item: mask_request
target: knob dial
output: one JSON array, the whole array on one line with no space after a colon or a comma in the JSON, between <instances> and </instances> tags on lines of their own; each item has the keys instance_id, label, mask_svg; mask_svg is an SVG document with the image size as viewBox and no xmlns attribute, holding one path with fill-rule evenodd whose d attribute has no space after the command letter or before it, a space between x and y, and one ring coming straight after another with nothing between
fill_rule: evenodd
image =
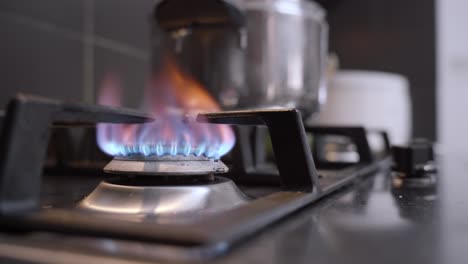
<instances>
[{"instance_id":1,"label":"knob dial","mask_svg":"<svg viewBox=\"0 0 468 264\"><path fill-rule=\"evenodd\" d=\"M427 140L421 139L417 139L412 142L407 146L396 146L392 147L392 152L394 163L393 170L403 176L408 177L420 177L427 173L435 172L434 158L433 143Z\"/></svg>"}]
</instances>

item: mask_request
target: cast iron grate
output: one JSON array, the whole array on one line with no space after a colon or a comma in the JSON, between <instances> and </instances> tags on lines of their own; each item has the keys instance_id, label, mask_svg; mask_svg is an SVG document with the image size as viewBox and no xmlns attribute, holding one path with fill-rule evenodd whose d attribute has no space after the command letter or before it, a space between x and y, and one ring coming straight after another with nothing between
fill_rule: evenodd
<instances>
[{"instance_id":1,"label":"cast iron grate","mask_svg":"<svg viewBox=\"0 0 468 264\"><path fill-rule=\"evenodd\" d=\"M277 192L258 198L246 204L225 212L207 217L201 221L185 224L163 224L139 223L116 219L111 220L103 215L75 210L59 209L41 209L39 205L41 170L44 161L50 125L57 123L71 125L101 122L118 122L135 123L149 121L149 117L129 110L94 106L72 105L46 99L21 95L13 99L9 105L3 121L0 142L0 152L4 156L0 161L0 226L9 230L34 231L44 231L85 236L169 244L192 248L198 248L203 256L207 257L219 255L232 245L247 238L272 223L313 202L364 175L369 174L388 162L388 156L377 159L372 157L366 137L366 131L362 128L345 129L341 128L305 128L299 111L292 109L244 111L236 111L200 114L197 120L205 122L243 126L266 126L270 134L278 172L277 176L281 186ZM336 134L349 136L357 145L362 158L360 162L341 171L334 176L332 181L319 178L307 139L306 131L318 134ZM251 172L245 167L245 176Z\"/></svg>"}]
</instances>

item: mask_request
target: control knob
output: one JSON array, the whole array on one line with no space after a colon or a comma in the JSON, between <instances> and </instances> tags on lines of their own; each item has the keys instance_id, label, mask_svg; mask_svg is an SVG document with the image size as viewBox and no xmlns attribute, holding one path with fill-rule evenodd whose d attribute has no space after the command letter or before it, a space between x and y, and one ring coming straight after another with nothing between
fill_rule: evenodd
<instances>
[{"instance_id":1,"label":"control knob","mask_svg":"<svg viewBox=\"0 0 468 264\"><path fill-rule=\"evenodd\" d=\"M401 177L414 178L424 177L428 174L436 173L436 167L434 161L434 156L433 143L427 140L423 139L418 139L413 141L407 146L392 146L392 152L394 164L393 171Z\"/></svg>"}]
</instances>

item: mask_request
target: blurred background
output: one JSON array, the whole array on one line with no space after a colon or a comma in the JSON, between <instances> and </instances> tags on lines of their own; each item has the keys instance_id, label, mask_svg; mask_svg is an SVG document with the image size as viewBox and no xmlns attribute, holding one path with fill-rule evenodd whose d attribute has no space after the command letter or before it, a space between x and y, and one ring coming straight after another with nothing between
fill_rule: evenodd
<instances>
[{"instance_id":1,"label":"blurred background","mask_svg":"<svg viewBox=\"0 0 468 264\"><path fill-rule=\"evenodd\" d=\"M104 77L110 71L117 73L126 89L125 97L135 107L141 96L140 91L145 85L150 67L150 16L157 0L44 0L40 1L26 0L0 0L0 78L1 82L0 97L0 108L4 107L10 97L20 91L71 101L96 102L98 89ZM402 74L409 79L412 110L413 136L435 139L456 149L468 149L468 144L463 137L468 126L464 124L465 103L463 99L468 97L468 90L463 88L468 82L468 38L461 33L467 19L464 14L468 11L468 2L461 0L416 0L412 1L398 0L389 1L383 0L321 0L320 4L326 9L329 26L329 51L337 54L341 68L384 71Z\"/></svg>"}]
</instances>

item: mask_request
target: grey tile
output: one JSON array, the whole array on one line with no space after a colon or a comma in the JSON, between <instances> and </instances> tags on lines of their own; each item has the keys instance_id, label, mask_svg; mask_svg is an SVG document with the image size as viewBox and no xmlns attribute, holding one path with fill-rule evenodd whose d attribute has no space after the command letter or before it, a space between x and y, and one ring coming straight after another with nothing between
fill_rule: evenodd
<instances>
[{"instance_id":1,"label":"grey tile","mask_svg":"<svg viewBox=\"0 0 468 264\"><path fill-rule=\"evenodd\" d=\"M110 74L117 76L121 84L121 88L123 92L123 106L127 107L138 108L142 99L143 91L148 82L149 70L149 62L124 55L124 54L104 48L96 47L94 52L95 56L95 69L94 73L95 81L94 85L96 93L96 99L106 77Z\"/></svg>"},{"instance_id":2,"label":"grey tile","mask_svg":"<svg viewBox=\"0 0 468 264\"><path fill-rule=\"evenodd\" d=\"M148 50L149 44L150 23L149 17L155 5L156 0L139 0L135 1L121 0L97 0L95 3L94 17L95 25L95 34L99 36L123 43L132 47L144 50Z\"/></svg>"},{"instance_id":3,"label":"grey tile","mask_svg":"<svg viewBox=\"0 0 468 264\"><path fill-rule=\"evenodd\" d=\"M66 100L82 100L82 43L78 41L65 38L59 34L54 34L54 32L50 32L39 30L24 24L11 22L0 19L0 34L3 38L0 42L0 107L3 107L9 98L14 94L20 92L30 93L45 96Z\"/></svg>"},{"instance_id":4,"label":"grey tile","mask_svg":"<svg viewBox=\"0 0 468 264\"><path fill-rule=\"evenodd\" d=\"M39 0L41 1L33 0L0 0L0 11L10 13L14 13L38 20L54 24L66 28L72 29L80 32L82 28L82 13L84 1L80 0Z\"/></svg>"},{"instance_id":5,"label":"grey tile","mask_svg":"<svg viewBox=\"0 0 468 264\"><path fill-rule=\"evenodd\" d=\"M340 59L340 67L352 69L363 69L387 71L403 74L409 78L413 110L413 137L436 138L436 82L435 21L435 1L412 1L398 0L394 1L378 0L355 0L353 1L325 1L329 9L328 18L330 25L330 50L336 52Z\"/></svg>"}]
</instances>

